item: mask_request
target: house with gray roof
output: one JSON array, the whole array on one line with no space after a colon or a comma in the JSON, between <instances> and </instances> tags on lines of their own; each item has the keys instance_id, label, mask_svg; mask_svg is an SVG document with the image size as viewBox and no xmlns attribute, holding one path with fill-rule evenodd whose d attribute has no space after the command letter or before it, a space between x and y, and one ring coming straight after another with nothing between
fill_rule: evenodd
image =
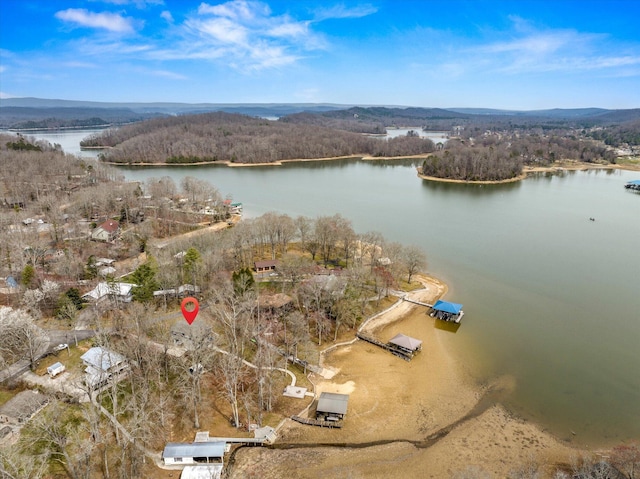
<instances>
[{"instance_id":1,"label":"house with gray roof","mask_svg":"<svg viewBox=\"0 0 640 479\"><path fill-rule=\"evenodd\" d=\"M104 385L114 376L129 368L126 358L118 353L111 351L101 347L93 347L80 357L86 367L85 370L85 383L95 389Z\"/></svg>"}]
</instances>

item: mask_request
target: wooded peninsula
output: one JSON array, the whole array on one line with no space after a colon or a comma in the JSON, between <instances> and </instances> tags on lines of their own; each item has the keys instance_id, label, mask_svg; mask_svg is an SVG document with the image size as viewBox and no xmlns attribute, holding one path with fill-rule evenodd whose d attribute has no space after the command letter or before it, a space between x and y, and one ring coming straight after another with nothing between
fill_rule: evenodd
<instances>
[{"instance_id":1,"label":"wooded peninsula","mask_svg":"<svg viewBox=\"0 0 640 479\"><path fill-rule=\"evenodd\" d=\"M118 164L186 164L215 162L231 164L266 164L289 160L355 157L391 158L398 157L425 157L419 172L424 176L463 181L500 181L514 179L522 175L524 167L546 167L562 159L594 164L615 164L621 153L636 155L640 144L640 112L633 109L617 115L600 113L575 119L538 116L474 115L435 109L397 109L377 107L373 108L358 108L318 113L309 112L286 115L276 121L223 112L184 115L147 120L104 131L82 141L84 148L106 148L100 157L103 161ZM445 131L449 140L437 144L421 136L420 131ZM385 134L388 127L412 127L406 135L388 139L371 136Z\"/></svg>"}]
</instances>

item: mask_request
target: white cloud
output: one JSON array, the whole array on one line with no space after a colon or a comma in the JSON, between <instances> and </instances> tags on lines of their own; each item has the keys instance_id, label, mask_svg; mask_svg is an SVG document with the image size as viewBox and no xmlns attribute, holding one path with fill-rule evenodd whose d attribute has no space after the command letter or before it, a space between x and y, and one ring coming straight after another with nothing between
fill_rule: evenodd
<instances>
[{"instance_id":1,"label":"white cloud","mask_svg":"<svg viewBox=\"0 0 640 479\"><path fill-rule=\"evenodd\" d=\"M243 26L226 18L217 17L191 23L191 26L205 36L209 36L212 40L217 41L223 44L247 44L248 33L247 29Z\"/></svg>"},{"instance_id":2,"label":"white cloud","mask_svg":"<svg viewBox=\"0 0 640 479\"><path fill-rule=\"evenodd\" d=\"M309 34L308 22L287 22L274 26L266 33L270 36L275 37L299 37L304 36Z\"/></svg>"},{"instance_id":3,"label":"white cloud","mask_svg":"<svg viewBox=\"0 0 640 479\"><path fill-rule=\"evenodd\" d=\"M163 19L170 23L174 23L174 20L172 15L171 12L167 11L163 11L160 15Z\"/></svg>"},{"instance_id":4,"label":"white cloud","mask_svg":"<svg viewBox=\"0 0 640 479\"><path fill-rule=\"evenodd\" d=\"M556 72L575 73L580 71L607 70L614 70L637 65L640 61L636 48L626 48L632 53L626 53L620 45L611 45L607 35L580 32L568 29L536 29L525 20L518 17L513 17L514 30L499 33L502 37L509 36L508 40L491 41L472 47L458 50L457 63L465 65L465 70L469 72L495 72L509 74L517 74L543 72Z\"/></svg>"},{"instance_id":5,"label":"white cloud","mask_svg":"<svg viewBox=\"0 0 640 479\"><path fill-rule=\"evenodd\" d=\"M325 43L322 37L311 30L309 20L297 20L286 14L278 15L274 14L268 5L260 1L232 0L218 5L203 3L198 7L197 12L188 18L183 25L184 38L179 48L181 55L191 58L207 58L213 60L224 58L228 59L228 65L241 70L252 70L278 67L296 62L310 51L323 48ZM168 58L177 58L179 53L168 49L157 53Z\"/></svg>"},{"instance_id":6,"label":"white cloud","mask_svg":"<svg viewBox=\"0 0 640 479\"><path fill-rule=\"evenodd\" d=\"M316 9L315 14L315 20L318 21L329 19L354 18L359 18L373 14L378 11L377 7L369 4L365 4L351 7L348 7L343 4L338 4L332 7Z\"/></svg>"},{"instance_id":7,"label":"white cloud","mask_svg":"<svg viewBox=\"0 0 640 479\"><path fill-rule=\"evenodd\" d=\"M70 68L79 68L90 69L99 68L97 67L99 66L94 63L75 61L69 61L64 63L64 66Z\"/></svg>"},{"instance_id":8,"label":"white cloud","mask_svg":"<svg viewBox=\"0 0 640 479\"><path fill-rule=\"evenodd\" d=\"M188 78L185 76L174 72L163 70L154 70L150 72L150 74L155 76L176 80L185 80Z\"/></svg>"},{"instance_id":9,"label":"white cloud","mask_svg":"<svg viewBox=\"0 0 640 479\"><path fill-rule=\"evenodd\" d=\"M165 0L91 0L91 1L117 5L127 5L132 4L136 6L137 8L141 9L146 8L147 5L163 5Z\"/></svg>"},{"instance_id":10,"label":"white cloud","mask_svg":"<svg viewBox=\"0 0 640 479\"><path fill-rule=\"evenodd\" d=\"M232 0L222 4L213 6L205 3L201 4L198 9L199 15L213 15L227 18L239 21L250 21L260 17L268 17L271 13L269 6L263 3L254 1L238 0Z\"/></svg>"},{"instance_id":11,"label":"white cloud","mask_svg":"<svg viewBox=\"0 0 640 479\"><path fill-rule=\"evenodd\" d=\"M85 9L75 9L72 8L56 12L55 17L63 21L82 27L102 29L112 32L121 33L131 33L135 31L134 26L134 22L132 18L126 18L118 14L106 12L100 13L91 12Z\"/></svg>"}]
</instances>

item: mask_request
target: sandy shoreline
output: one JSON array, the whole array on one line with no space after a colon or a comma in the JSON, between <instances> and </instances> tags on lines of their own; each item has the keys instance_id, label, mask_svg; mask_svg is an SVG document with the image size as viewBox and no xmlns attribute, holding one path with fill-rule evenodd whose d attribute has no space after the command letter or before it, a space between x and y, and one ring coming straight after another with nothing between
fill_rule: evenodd
<instances>
[{"instance_id":1,"label":"sandy shoreline","mask_svg":"<svg viewBox=\"0 0 640 479\"><path fill-rule=\"evenodd\" d=\"M492 477L504 477L515 467L531 460L550 465L569 461L581 452L559 441L533 424L512 416L499 403L500 393L513 387L510 378L498 378L489 385L477 385L446 345L456 337L452 333L435 327L435 320L427 315L424 308L407 302L403 302L366 324L365 332L386 341L399 332L423 340L423 350L409 363L375 346L360 340L331 349L323 358L323 366L336 373L330 380L311 375L317 391L339 392L351 395L343 429L328 429L303 425L288 420L281 429L275 449L241 449L236 455L231 477L254 477L274 478L285 477L295 470L295 477L308 478L331 477L423 477L444 478L472 467L485 471ZM427 289L410 293L412 298L428 302L434 301L446 292L446 285L433 278L421 277Z\"/></svg>"}]
</instances>

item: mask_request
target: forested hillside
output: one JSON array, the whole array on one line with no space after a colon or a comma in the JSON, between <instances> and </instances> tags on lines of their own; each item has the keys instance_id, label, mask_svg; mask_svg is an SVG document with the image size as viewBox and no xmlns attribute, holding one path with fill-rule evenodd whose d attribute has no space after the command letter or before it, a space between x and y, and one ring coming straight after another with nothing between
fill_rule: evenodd
<instances>
[{"instance_id":1,"label":"forested hillside","mask_svg":"<svg viewBox=\"0 0 640 479\"><path fill-rule=\"evenodd\" d=\"M615 153L593 141L557 136L543 136L532 134L521 137L519 134L506 137L501 134L484 133L478 139L466 140L449 140L446 150L427 156L420 171L422 175L441 178L470 181L499 181L514 178L522 174L523 166L547 166L558 160L576 160L589 163L594 162L615 162Z\"/></svg>"},{"instance_id":2,"label":"forested hillside","mask_svg":"<svg viewBox=\"0 0 640 479\"><path fill-rule=\"evenodd\" d=\"M126 108L82 108L78 107L54 108L42 108L7 106L0 108L0 128L24 130L39 129L83 128L135 122L154 117L159 114L143 113L138 113Z\"/></svg>"},{"instance_id":3,"label":"forested hillside","mask_svg":"<svg viewBox=\"0 0 640 479\"><path fill-rule=\"evenodd\" d=\"M117 163L189 163L200 162L267 163L290 159L304 159L367 155L379 157L386 156L405 156L423 154L434 151L434 145L430 140L414 137L402 137L387 141L325 127L259 119L237 114L217 112L204 114L155 119L109 130L83 141L82 146L101 146L110 147L103 155L104 160Z\"/></svg>"}]
</instances>

